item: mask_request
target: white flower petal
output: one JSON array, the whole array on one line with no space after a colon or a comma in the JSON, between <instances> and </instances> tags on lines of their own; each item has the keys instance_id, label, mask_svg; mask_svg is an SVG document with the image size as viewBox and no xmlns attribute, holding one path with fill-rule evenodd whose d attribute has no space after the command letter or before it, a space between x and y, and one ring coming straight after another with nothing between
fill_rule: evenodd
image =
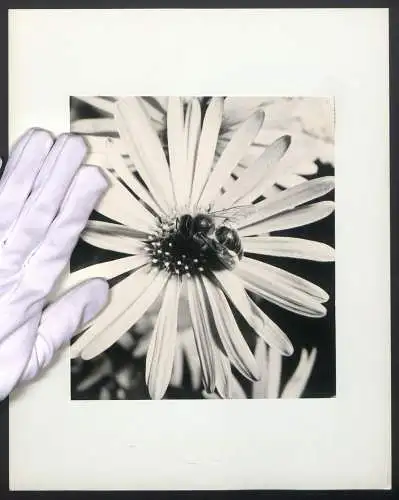
<instances>
[{"instance_id":1,"label":"white flower petal","mask_svg":"<svg viewBox=\"0 0 399 500\"><path fill-rule=\"evenodd\" d=\"M195 341L197 348L202 370L203 383L208 392L213 392L216 384L216 363L211 327L206 306L204 294L199 277L194 277L186 280L189 305L193 328Z\"/></svg>"},{"instance_id":2,"label":"white flower petal","mask_svg":"<svg viewBox=\"0 0 399 500\"><path fill-rule=\"evenodd\" d=\"M261 195L268 187L273 185L281 173L281 169L278 162L283 156L289 147L290 143L290 137L286 135L281 137L269 146L266 146L264 151L257 160L245 170L241 174L237 180L232 182L228 187L226 185L226 192L215 201L214 210L223 209L236 203L242 205L251 203Z\"/></svg>"},{"instance_id":3,"label":"white flower petal","mask_svg":"<svg viewBox=\"0 0 399 500\"><path fill-rule=\"evenodd\" d=\"M186 153L185 172L185 187L183 201L183 206L187 206L189 203L193 185L195 164L201 130L201 108L198 99L194 99L189 102L187 109L185 120L185 141L186 145L185 149Z\"/></svg>"},{"instance_id":4,"label":"white flower petal","mask_svg":"<svg viewBox=\"0 0 399 500\"><path fill-rule=\"evenodd\" d=\"M305 388L313 369L317 353L317 351L314 347L311 352L309 357L306 350L302 349L299 363L294 373L285 386L280 398L300 398Z\"/></svg>"},{"instance_id":5,"label":"white flower petal","mask_svg":"<svg viewBox=\"0 0 399 500\"><path fill-rule=\"evenodd\" d=\"M125 141L130 157L154 198L163 210L167 212L174 204L173 193L169 167L160 141L150 122L148 117L139 99L134 97L128 97L116 103L116 121L120 136Z\"/></svg>"},{"instance_id":6,"label":"white flower petal","mask_svg":"<svg viewBox=\"0 0 399 500\"><path fill-rule=\"evenodd\" d=\"M301 184L307 181L306 180L306 179L297 174L291 173L292 174L282 175L282 176L278 178L278 184L282 186L287 189Z\"/></svg>"},{"instance_id":7,"label":"white flower petal","mask_svg":"<svg viewBox=\"0 0 399 500\"><path fill-rule=\"evenodd\" d=\"M240 228L242 228L258 223L278 214L295 208L316 198L318 198L330 192L334 187L334 177L330 176L326 176L320 178L314 179L283 191L279 194L272 198L269 198L257 204L258 211L242 222Z\"/></svg>"},{"instance_id":8,"label":"white flower petal","mask_svg":"<svg viewBox=\"0 0 399 500\"><path fill-rule=\"evenodd\" d=\"M230 363L226 355L214 344L214 349L217 366L216 373L216 380L215 387L219 395L224 399L232 397L232 387L231 378L232 376Z\"/></svg>"},{"instance_id":9,"label":"white flower petal","mask_svg":"<svg viewBox=\"0 0 399 500\"><path fill-rule=\"evenodd\" d=\"M85 228L103 234L107 234L118 235L126 237L131 237L134 239L145 239L149 236L146 232L120 224L101 221L93 220L89 220Z\"/></svg>"},{"instance_id":10,"label":"white flower petal","mask_svg":"<svg viewBox=\"0 0 399 500\"><path fill-rule=\"evenodd\" d=\"M211 172L215 156L215 152L223 114L223 99L219 97L213 97L207 108L203 122L201 133L199 140L198 149L191 194L191 206L196 205L203 190L206 182Z\"/></svg>"},{"instance_id":11,"label":"white flower petal","mask_svg":"<svg viewBox=\"0 0 399 500\"><path fill-rule=\"evenodd\" d=\"M145 377L149 392L152 399L161 399L165 393L171 378L174 356L176 345L178 307L181 288L181 279L170 279L166 285L162 303L147 352L146 363Z\"/></svg>"},{"instance_id":12,"label":"white flower petal","mask_svg":"<svg viewBox=\"0 0 399 500\"><path fill-rule=\"evenodd\" d=\"M133 357L138 358L143 356L147 353L150 341L151 341L151 337L149 335L147 336L143 336L138 340L136 345L133 351Z\"/></svg>"},{"instance_id":13,"label":"white flower petal","mask_svg":"<svg viewBox=\"0 0 399 500\"><path fill-rule=\"evenodd\" d=\"M240 384L234 375L231 376L232 394L232 398L235 399L247 399L246 393L245 392Z\"/></svg>"},{"instance_id":14,"label":"white flower petal","mask_svg":"<svg viewBox=\"0 0 399 500\"><path fill-rule=\"evenodd\" d=\"M261 274L263 279L270 279L275 285L277 281L279 281L308 295L321 302L327 302L330 296L320 287L298 276L278 267L269 264L249 257L244 257L240 262L238 269L244 269L250 273L257 276Z\"/></svg>"},{"instance_id":15,"label":"white flower petal","mask_svg":"<svg viewBox=\"0 0 399 500\"><path fill-rule=\"evenodd\" d=\"M117 382L122 389L127 390L132 386L132 379L134 375L133 375L135 371L134 366L130 365L123 368L116 372L114 372L115 374L115 378Z\"/></svg>"},{"instance_id":16,"label":"white flower petal","mask_svg":"<svg viewBox=\"0 0 399 500\"><path fill-rule=\"evenodd\" d=\"M129 236L120 235L115 232L113 233L108 233L100 232L93 228L88 227L81 233L80 237L86 242L94 246L109 250L133 255L145 252L145 245L142 238L136 238Z\"/></svg>"},{"instance_id":17,"label":"white flower petal","mask_svg":"<svg viewBox=\"0 0 399 500\"><path fill-rule=\"evenodd\" d=\"M221 399L218 393L214 392L207 392L206 390L202 390L201 393L203 398L209 400L217 400Z\"/></svg>"},{"instance_id":18,"label":"white flower petal","mask_svg":"<svg viewBox=\"0 0 399 500\"><path fill-rule=\"evenodd\" d=\"M118 345L122 347L125 351L130 351L134 348L135 344L135 340L134 339L130 334L130 332L126 332L123 336L118 339Z\"/></svg>"},{"instance_id":19,"label":"white flower petal","mask_svg":"<svg viewBox=\"0 0 399 500\"><path fill-rule=\"evenodd\" d=\"M81 355L83 359L90 359L100 354L112 345L130 328L138 321L154 302L162 291L169 277L169 273L159 271L153 278L146 288L137 284L139 288L138 296L132 305L119 315L116 320L99 331L92 341L84 348ZM92 328L96 328L96 323Z\"/></svg>"},{"instance_id":20,"label":"white flower petal","mask_svg":"<svg viewBox=\"0 0 399 500\"><path fill-rule=\"evenodd\" d=\"M89 266L74 272L70 273L62 283L61 290L57 291L57 295L62 292L87 280L93 278L102 278L108 280L123 274L129 271L132 271L148 263L148 257L144 255L138 255L136 256L131 256L113 260Z\"/></svg>"},{"instance_id":21,"label":"white flower petal","mask_svg":"<svg viewBox=\"0 0 399 500\"><path fill-rule=\"evenodd\" d=\"M246 169L253 164L254 158L252 157L245 165L243 160L237 166L233 173L235 177L231 176L229 180L223 189L227 192L235 182L235 178L239 178ZM275 196L283 190L275 184L274 185L266 184L264 188L262 185L261 193L257 196L254 190L254 197L249 203L251 203L256 200L257 197L261 195L266 198L270 197ZM278 167L280 170L281 166L279 161ZM304 177L304 181L306 180ZM252 198L252 192L251 195Z\"/></svg>"},{"instance_id":22,"label":"white flower petal","mask_svg":"<svg viewBox=\"0 0 399 500\"><path fill-rule=\"evenodd\" d=\"M230 374L230 398L235 399L247 399L247 397L242 387L234 375ZM221 397L217 392L209 393L204 390L203 392L202 390L202 396L206 399L221 399Z\"/></svg>"},{"instance_id":23,"label":"white flower petal","mask_svg":"<svg viewBox=\"0 0 399 500\"><path fill-rule=\"evenodd\" d=\"M159 107L166 115L166 110L168 101L168 97L164 96L152 96L154 100L158 102Z\"/></svg>"},{"instance_id":24,"label":"white flower petal","mask_svg":"<svg viewBox=\"0 0 399 500\"><path fill-rule=\"evenodd\" d=\"M326 244L314 241L298 238L271 236L243 237L241 240L245 253L252 253L262 255L266 255L302 259L325 262L334 261L334 249Z\"/></svg>"},{"instance_id":25,"label":"white flower petal","mask_svg":"<svg viewBox=\"0 0 399 500\"><path fill-rule=\"evenodd\" d=\"M111 143L112 145L112 149L122 157L122 160L131 176L135 170L135 168L129 168L128 163L127 152L122 151L125 147L123 142L118 138L90 135L84 135L83 137L88 149L88 153L85 159L85 163L88 165L94 165L105 169L109 169L112 173L116 173L109 161L108 154ZM122 177L118 174L116 174L117 177Z\"/></svg>"},{"instance_id":26,"label":"white flower petal","mask_svg":"<svg viewBox=\"0 0 399 500\"><path fill-rule=\"evenodd\" d=\"M335 205L333 201L322 201L302 207L292 209L251 225L244 228L239 229L240 236L251 236L267 234L273 231L278 231L298 227L312 223L322 219L328 216L334 211Z\"/></svg>"},{"instance_id":27,"label":"white flower petal","mask_svg":"<svg viewBox=\"0 0 399 500\"><path fill-rule=\"evenodd\" d=\"M109 359L104 359L103 362L84 378L80 381L76 387L77 392L80 392L88 390L102 379L108 375L112 375L112 367L111 363Z\"/></svg>"},{"instance_id":28,"label":"white flower petal","mask_svg":"<svg viewBox=\"0 0 399 500\"><path fill-rule=\"evenodd\" d=\"M284 355L291 355L293 351L293 347L289 339L279 327L269 318L261 310L249 297L245 290L241 280L230 271L226 270L222 270L213 273L215 277L223 289L234 305L247 322L255 331L258 335L264 339L267 344L279 350Z\"/></svg>"},{"instance_id":29,"label":"white flower petal","mask_svg":"<svg viewBox=\"0 0 399 500\"><path fill-rule=\"evenodd\" d=\"M307 287L301 282L297 282L293 279L287 279L284 275L277 272L272 272L265 268L264 274L259 274L259 269L255 266L242 264L238 265L236 272L241 279L245 288L265 299L280 306L281 307L297 314L312 317L322 317L326 315L326 309L320 302L321 299L315 298L316 290L311 287Z\"/></svg>"},{"instance_id":30,"label":"white flower petal","mask_svg":"<svg viewBox=\"0 0 399 500\"><path fill-rule=\"evenodd\" d=\"M86 96L75 96L77 99L90 105L105 113L111 114L111 116L114 112L114 102L104 98L95 96L94 97Z\"/></svg>"},{"instance_id":31,"label":"white flower petal","mask_svg":"<svg viewBox=\"0 0 399 500\"><path fill-rule=\"evenodd\" d=\"M271 348L275 349L284 356L291 356L294 350L292 343L282 330L261 310L253 300L249 298L249 303L252 314L254 318L252 327L256 332Z\"/></svg>"},{"instance_id":32,"label":"white flower petal","mask_svg":"<svg viewBox=\"0 0 399 500\"><path fill-rule=\"evenodd\" d=\"M102 168L106 168L107 163L107 159L104 153L89 152L85 158L85 162L87 166L88 165L97 166Z\"/></svg>"},{"instance_id":33,"label":"white flower petal","mask_svg":"<svg viewBox=\"0 0 399 500\"><path fill-rule=\"evenodd\" d=\"M107 141L106 150L105 150L107 157L109 169L114 169L117 176L119 176L128 187L157 214L161 211L159 206L148 191L136 178L127 166L118 149L118 146L114 139L109 138ZM136 202L139 206L135 209L140 212L143 212L143 208L142 203ZM148 211L144 209L146 213Z\"/></svg>"},{"instance_id":34,"label":"white flower petal","mask_svg":"<svg viewBox=\"0 0 399 500\"><path fill-rule=\"evenodd\" d=\"M95 208L95 210L109 218L138 230L148 233L152 231L156 225L154 217L145 209L141 203L137 201L121 183L117 180L115 176L105 169L103 171L109 181L109 186L107 190L104 194Z\"/></svg>"},{"instance_id":35,"label":"white flower petal","mask_svg":"<svg viewBox=\"0 0 399 500\"><path fill-rule=\"evenodd\" d=\"M269 198L274 197L280 194L283 191L276 185L272 185L274 186L269 186L262 194L265 198Z\"/></svg>"},{"instance_id":36,"label":"white flower petal","mask_svg":"<svg viewBox=\"0 0 399 500\"><path fill-rule=\"evenodd\" d=\"M333 142L326 142L321 140L318 144L318 157L323 163L330 164L334 169L335 155L335 147Z\"/></svg>"},{"instance_id":37,"label":"white flower petal","mask_svg":"<svg viewBox=\"0 0 399 500\"><path fill-rule=\"evenodd\" d=\"M317 165L313 162L319 158L320 142L318 139L297 131L295 127L291 126L283 126L272 128L268 128L274 125L270 122L266 110L266 115L265 124L268 126L262 129L256 138L256 141L251 148L250 153L255 156L259 155L264 147L270 144L283 134L289 134L292 140L291 146L281 163L283 168L287 169L293 173L304 174L313 174L317 172Z\"/></svg>"},{"instance_id":38,"label":"white flower petal","mask_svg":"<svg viewBox=\"0 0 399 500\"><path fill-rule=\"evenodd\" d=\"M315 161L318 155L314 154L311 154L308 149L303 146L303 144L298 144L297 135L289 130L285 130L279 129L270 134L269 140L263 144L259 144L259 138L265 131L265 129L261 130L256 139L256 142L251 145L246 156L241 160L240 165L246 169L257 158L263 153L265 147L273 143L273 142L284 134L289 134L291 138L291 144L289 149L279 163L282 172L288 172L300 175L315 175L318 171L318 167ZM281 178L279 175L278 179L279 185L281 182Z\"/></svg>"},{"instance_id":39,"label":"white flower petal","mask_svg":"<svg viewBox=\"0 0 399 500\"><path fill-rule=\"evenodd\" d=\"M150 118L160 126L165 126L166 106L161 104L161 100L159 98L146 96L141 96L141 102L143 103L144 107Z\"/></svg>"},{"instance_id":40,"label":"white flower petal","mask_svg":"<svg viewBox=\"0 0 399 500\"><path fill-rule=\"evenodd\" d=\"M198 351L195 344L194 332L190 323L190 327L180 334L180 341L183 347L189 370L191 379L191 383L193 390L198 390L201 386L201 377L202 379L201 366Z\"/></svg>"},{"instance_id":41,"label":"white flower petal","mask_svg":"<svg viewBox=\"0 0 399 500\"><path fill-rule=\"evenodd\" d=\"M215 339L215 325L209 302L209 298L207 294L208 290L205 286L204 281L205 277L201 277L197 278L197 289L204 299L204 306L202 310L205 318L206 327L209 334L207 337L207 341L211 347L210 351L212 352L214 361L215 385L215 389L222 398L231 398L232 393L231 376L231 369L230 362L226 355L220 348ZM208 284L215 289L215 286L208 280ZM212 386L208 389L212 390ZM207 389L207 385L204 384Z\"/></svg>"},{"instance_id":42,"label":"white flower petal","mask_svg":"<svg viewBox=\"0 0 399 500\"><path fill-rule=\"evenodd\" d=\"M110 391L107 387L103 387L100 389L99 396L99 400L109 400L111 399L111 395Z\"/></svg>"},{"instance_id":43,"label":"white flower petal","mask_svg":"<svg viewBox=\"0 0 399 500\"><path fill-rule=\"evenodd\" d=\"M231 363L246 377L251 380L255 380L259 378L259 369L253 355L244 339L235 319L227 300L222 290L216 286L208 278L204 277L203 280L209 302L219 336L226 353Z\"/></svg>"},{"instance_id":44,"label":"white flower petal","mask_svg":"<svg viewBox=\"0 0 399 500\"><path fill-rule=\"evenodd\" d=\"M265 342L262 338L258 338L256 342L254 354L255 358L260 369L260 379L252 384L252 395L253 399L260 399L267 398L267 389L269 373L269 363L268 354L269 350Z\"/></svg>"},{"instance_id":45,"label":"white flower petal","mask_svg":"<svg viewBox=\"0 0 399 500\"><path fill-rule=\"evenodd\" d=\"M224 104L225 111L224 112L224 124L226 127L230 127L247 119L255 110L263 105L268 104L271 98L263 97L248 97L244 98L240 97L226 97Z\"/></svg>"},{"instance_id":46,"label":"white flower petal","mask_svg":"<svg viewBox=\"0 0 399 500\"><path fill-rule=\"evenodd\" d=\"M274 399L279 397L280 391L282 368L282 356L276 349L267 349L265 342L261 339L258 339L255 349L255 357L262 370L262 375L260 380L253 384L252 392L253 398L267 398Z\"/></svg>"},{"instance_id":47,"label":"white flower petal","mask_svg":"<svg viewBox=\"0 0 399 500\"><path fill-rule=\"evenodd\" d=\"M313 175L317 174L318 170L318 167L316 163L309 160L306 160L302 161L298 161L292 168L292 172L297 174L300 175Z\"/></svg>"},{"instance_id":48,"label":"white flower petal","mask_svg":"<svg viewBox=\"0 0 399 500\"><path fill-rule=\"evenodd\" d=\"M267 118L265 122L265 126L257 138L257 142L261 142L269 143L273 138L268 142L262 135L272 130L277 130L284 133L296 133L303 143L301 154L312 160L319 158L323 161L331 154L327 151L334 152L328 147L333 146L334 120L334 105L332 100L311 97L313 98L271 98L265 111Z\"/></svg>"},{"instance_id":49,"label":"white flower petal","mask_svg":"<svg viewBox=\"0 0 399 500\"><path fill-rule=\"evenodd\" d=\"M235 133L218 160L208 179L203 192L199 200L199 204L204 206L211 203L229 178L231 173L246 153L249 146L255 138L261 127L264 119L264 112L258 110L247 120L243 123Z\"/></svg>"},{"instance_id":50,"label":"white flower petal","mask_svg":"<svg viewBox=\"0 0 399 500\"><path fill-rule=\"evenodd\" d=\"M182 100L178 97L170 97L168 102L167 123L167 131L168 145L170 168L174 194L177 206L184 206L184 191L189 188L185 183L186 158L185 149L184 124L184 110Z\"/></svg>"},{"instance_id":51,"label":"white flower petal","mask_svg":"<svg viewBox=\"0 0 399 500\"><path fill-rule=\"evenodd\" d=\"M96 336L110 325L114 323L120 315L130 308L145 287L153 280L156 273L152 269L150 264L142 265L134 272L111 288L109 304L95 319L90 326L75 342L71 347L71 357L78 357L82 351ZM127 329L120 332L120 336L126 333Z\"/></svg>"},{"instance_id":52,"label":"white flower petal","mask_svg":"<svg viewBox=\"0 0 399 500\"><path fill-rule=\"evenodd\" d=\"M163 133L166 127L166 121L167 107L168 97L143 96L139 98L141 103L143 106L154 129L158 133ZM118 101L124 98L126 96L119 96L116 100Z\"/></svg>"},{"instance_id":53,"label":"white flower petal","mask_svg":"<svg viewBox=\"0 0 399 500\"><path fill-rule=\"evenodd\" d=\"M265 181L261 182L254 186L252 190L245 196L239 199L237 202L240 205L245 205L250 204L254 202L261 196L269 199L281 193L279 186L286 187L291 187L281 182L280 174L285 172L282 167L279 163L275 163L273 167L270 172L271 175ZM302 182L306 182L306 179L299 176L295 176Z\"/></svg>"},{"instance_id":54,"label":"white flower petal","mask_svg":"<svg viewBox=\"0 0 399 500\"><path fill-rule=\"evenodd\" d=\"M178 339L177 343L174 357L173 366L170 382L170 386L178 387L182 385L183 379L184 363L184 359L183 350L181 345Z\"/></svg>"},{"instance_id":55,"label":"white flower petal","mask_svg":"<svg viewBox=\"0 0 399 500\"><path fill-rule=\"evenodd\" d=\"M113 118L88 118L86 119L80 119L72 122L70 126L71 132L75 133L84 134L112 134L115 130L115 122Z\"/></svg>"},{"instance_id":56,"label":"white flower petal","mask_svg":"<svg viewBox=\"0 0 399 500\"><path fill-rule=\"evenodd\" d=\"M267 398L275 399L279 397L280 389L281 378L282 368L282 356L277 350L273 349L268 349L268 368L267 391Z\"/></svg>"},{"instance_id":57,"label":"white flower petal","mask_svg":"<svg viewBox=\"0 0 399 500\"><path fill-rule=\"evenodd\" d=\"M101 155L105 156L109 148L109 143L111 139L112 143L112 147L120 154L123 155L123 154L127 155L127 150L125 151L126 147L124 143L118 138L114 138L99 136L89 135L85 135L84 140L88 147L90 153ZM87 160L86 163L90 164ZM116 129L116 122L115 127Z\"/></svg>"}]
</instances>

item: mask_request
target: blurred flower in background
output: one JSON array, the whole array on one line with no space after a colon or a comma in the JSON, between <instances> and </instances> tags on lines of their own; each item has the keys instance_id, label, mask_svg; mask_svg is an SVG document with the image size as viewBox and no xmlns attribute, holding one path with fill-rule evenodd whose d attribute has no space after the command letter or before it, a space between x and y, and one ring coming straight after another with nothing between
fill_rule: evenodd
<instances>
[{"instance_id":1,"label":"blurred flower in background","mask_svg":"<svg viewBox=\"0 0 399 500\"><path fill-rule=\"evenodd\" d=\"M265 343L261 341L257 341L255 349L255 357L261 369L261 375L259 380L252 383L249 394L252 399L277 399L275 398L289 399L300 398L305 390L308 381L311 375L316 358L317 353L317 349L312 349L310 353L305 349L302 349L299 362L294 372L286 383L282 386L282 367L283 359L280 353L274 349L268 348ZM233 388L232 392L235 399L246 399L248 396L238 380L233 375L232 380ZM203 391L203 397L207 399L218 399L221 397L216 393L207 393Z\"/></svg>"},{"instance_id":2,"label":"blurred flower in background","mask_svg":"<svg viewBox=\"0 0 399 500\"><path fill-rule=\"evenodd\" d=\"M305 390L316 360L317 349L313 348L310 352L306 349L301 349L300 357L295 369L286 382L282 384L282 371L284 358L277 350L269 348L262 339L258 339L254 351L255 358L261 370L259 380L243 385L239 375L231 374L231 397L235 399L273 399L278 398L289 399L300 398ZM123 368L118 370L112 363L113 357L104 352L98 359L88 362L78 359L73 360L72 375L79 375L79 381L75 390L78 397L92 392L95 399L137 399L137 390L140 386L137 373L134 368L135 363L130 359ZM201 370L192 330L187 329L179 334L170 384L171 388L181 388L184 384L184 364L186 359L189 371L189 380L187 390L192 394L205 399L220 399L221 397L217 392L209 393L201 389ZM150 336L145 336L142 342L131 352L134 360L145 355L148 347ZM127 352L129 347L122 341ZM86 363L85 372L82 368Z\"/></svg>"},{"instance_id":3,"label":"blurred flower in background","mask_svg":"<svg viewBox=\"0 0 399 500\"><path fill-rule=\"evenodd\" d=\"M263 125L245 157L241 159L236 169L237 174L263 152L263 148L270 144L282 135L289 134L293 145L282 160L281 168L283 173L269 189L274 191L296 185L307 179L303 176L317 174L316 160L333 165L335 113L333 98L313 97L225 97L223 118L215 154L216 159L221 154L237 127L257 110L264 110L266 118ZM114 105L119 97L81 97L73 97L74 102L71 114L71 131L92 136L94 148L98 144L94 137L119 137L114 115ZM168 97L140 97L154 128L166 146L166 120ZM80 118L77 111L82 103L92 108L93 118ZM208 103L210 98L197 98L202 102ZM189 102L192 97L186 97L184 102ZM127 154L123 146L120 153Z\"/></svg>"},{"instance_id":4,"label":"blurred flower in background","mask_svg":"<svg viewBox=\"0 0 399 500\"><path fill-rule=\"evenodd\" d=\"M291 355L292 347L286 336L251 298L254 294L298 314L311 317L322 317L326 312L323 304L329 296L316 285L263 261L262 256L276 256L325 262L334 260L333 249L327 245L305 239L269 235L273 232L309 224L328 216L335 208L332 201L311 202L329 192L334 185L332 176L307 181L302 175L318 172L313 158L329 157L328 126L317 128L315 119L305 134L306 113L296 120L294 111L301 105L293 99L270 100L229 98L223 99L171 98L169 105L161 98L80 98L110 116L72 120L72 130L87 133L91 150L87 163L103 166L112 186L96 210L107 219L90 221L82 239L96 247L128 256L84 268L71 274L68 286L95 274L120 281L113 286L111 304L72 345L72 353L91 361L73 360L73 374L80 376L74 392L83 394L93 387L100 387L98 399L126 399L145 397L142 387L144 375L152 398L162 398L168 386L179 388L184 384L185 362L189 372L189 390L196 394L203 388L222 397L237 397L236 370L254 385L246 397L271 397L270 371L277 354ZM246 255L241 260L236 258L230 270L218 268L193 245L182 245L176 222L186 213L203 213L242 205L259 207L241 220L226 212L226 219L236 226ZM248 330L261 336L253 354L236 321L243 316ZM121 348L129 355L121 366L113 362L112 351ZM282 133L289 126L295 141ZM301 358L298 369L311 365ZM140 322L146 323L147 331L140 331ZM140 370L138 360L144 357L146 361ZM165 173L170 168L170 186ZM265 387L265 366L269 369ZM267 110L267 120L260 108Z\"/></svg>"}]
</instances>

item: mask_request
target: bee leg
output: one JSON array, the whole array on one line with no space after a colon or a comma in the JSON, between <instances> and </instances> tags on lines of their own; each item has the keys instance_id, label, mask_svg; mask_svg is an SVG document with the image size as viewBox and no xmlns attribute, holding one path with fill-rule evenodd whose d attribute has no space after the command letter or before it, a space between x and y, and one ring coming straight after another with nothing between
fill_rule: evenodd
<instances>
[{"instance_id":1,"label":"bee leg","mask_svg":"<svg viewBox=\"0 0 399 500\"><path fill-rule=\"evenodd\" d=\"M200 235L195 233L194 233L192 237L193 241L199 246L200 250L200 251L205 252L208 247L206 240Z\"/></svg>"}]
</instances>

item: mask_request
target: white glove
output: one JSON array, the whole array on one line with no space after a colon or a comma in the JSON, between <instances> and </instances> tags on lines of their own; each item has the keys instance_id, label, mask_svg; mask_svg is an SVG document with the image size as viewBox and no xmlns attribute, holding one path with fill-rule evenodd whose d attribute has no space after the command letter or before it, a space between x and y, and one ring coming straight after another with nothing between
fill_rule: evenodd
<instances>
[{"instance_id":1,"label":"white glove","mask_svg":"<svg viewBox=\"0 0 399 500\"><path fill-rule=\"evenodd\" d=\"M31 129L14 145L0 181L0 402L19 383L33 378L39 370L49 364L56 350L65 342L85 323L91 320L107 303L109 290L107 282L101 279L92 279L70 290L55 302L45 307L47 298L67 264L81 232L98 200L107 187L107 181L96 167L80 166L86 154L86 147L82 138L76 135L64 134L55 141L49 132L38 129Z\"/></svg>"}]
</instances>

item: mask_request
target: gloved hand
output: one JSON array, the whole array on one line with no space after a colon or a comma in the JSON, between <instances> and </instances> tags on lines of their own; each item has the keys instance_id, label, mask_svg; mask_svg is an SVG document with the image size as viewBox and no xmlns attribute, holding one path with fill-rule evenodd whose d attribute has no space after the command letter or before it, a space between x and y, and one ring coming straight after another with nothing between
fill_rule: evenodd
<instances>
[{"instance_id":1,"label":"gloved hand","mask_svg":"<svg viewBox=\"0 0 399 500\"><path fill-rule=\"evenodd\" d=\"M46 301L58 278L67 265L80 234L98 200L107 187L107 182L97 167L81 166L86 153L86 147L82 138L76 135L64 134L55 141L49 132L38 129L31 129L14 145L0 181L0 402L19 383L33 378L39 370L49 364L56 350L65 342L85 323L91 320L107 303L109 290L107 282L101 279L92 279L70 290L49 306Z\"/></svg>"}]
</instances>

